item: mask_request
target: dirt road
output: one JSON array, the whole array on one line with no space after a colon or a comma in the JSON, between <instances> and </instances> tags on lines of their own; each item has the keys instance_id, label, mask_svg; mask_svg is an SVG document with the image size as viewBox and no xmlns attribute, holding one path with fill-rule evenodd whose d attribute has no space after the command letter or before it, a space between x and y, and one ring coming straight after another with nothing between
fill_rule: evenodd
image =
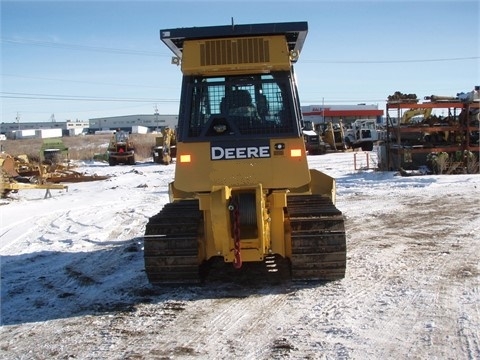
<instances>
[{"instance_id":1,"label":"dirt road","mask_svg":"<svg viewBox=\"0 0 480 360\"><path fill-rule=\"evenodd\" d=\"M172 288L153 288L148 285L143 270L141 239L133 227L119 232L114 222L130 222L138 227L145 222L147 209L140 206L152 195L138 195L134 205L125 204L125 212L104 209L102 226L96 225L96 236L103 233L105 238L94 240L96 248L73 253L41 251L23 256L4 256L2 260L2 323L0 345L0 358L11 359L263 359L480 359L479 224L478 183L465 182L457 187L425 182L421 179L404 181L375 181L355 174L339 180L338 208L345 212L348 248L347 274L345 280L324 284L287 282L275 285L266 285L256 281L249 283L208 283L204 286ZM75 211L86 211L80 208L61 218L62 239L70 239L78 244L87 239L92 242L92 224L78 222ZM50 219L36 224L37 239L43 234L43 241L58 241L47 236L55 221ZM107 220L109 213L113 218L110 224Z\"/></svg>"}]
</instances>

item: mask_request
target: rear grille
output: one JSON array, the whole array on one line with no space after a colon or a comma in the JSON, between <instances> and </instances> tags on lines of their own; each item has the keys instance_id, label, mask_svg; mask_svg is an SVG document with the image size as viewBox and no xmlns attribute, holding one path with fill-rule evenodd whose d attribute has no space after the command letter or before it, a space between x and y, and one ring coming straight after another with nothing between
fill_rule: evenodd
<instances>
[{"instance_id":1,"label":"rear grille","mask_svg":"<svg viewBox=\"0 0 480 360\"><path fill-rule=\"evenodd\" d=\"M201 66L240 64L264 63L270 61L269 45L269 41L263 38L247 38L245 39L230 39L208 40L201 44L200 45L200 58Z\"/></svg>"}]
</instances>

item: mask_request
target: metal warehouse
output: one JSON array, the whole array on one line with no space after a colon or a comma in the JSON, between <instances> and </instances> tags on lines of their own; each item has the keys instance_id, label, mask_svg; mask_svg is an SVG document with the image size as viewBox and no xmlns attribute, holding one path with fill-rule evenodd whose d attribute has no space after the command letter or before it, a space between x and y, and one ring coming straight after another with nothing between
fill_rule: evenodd
<instances>
[{"instance_id":1,"label":"metal warehouse","mask_svg":"<svg viewBox=\"0 0 480 360\"><path fill-rule=\"evenodd\" d=\"M124 131L131 132L133 126L142 126L148 128L150 132L167 127L173 128L177 125L178 119L178 115L145 114L141 115L128 115L112 117L94 118L89 120L89 132L94 133L95 131L108 130L117 130L119 129Z\"/></svg>"}]
</instances>

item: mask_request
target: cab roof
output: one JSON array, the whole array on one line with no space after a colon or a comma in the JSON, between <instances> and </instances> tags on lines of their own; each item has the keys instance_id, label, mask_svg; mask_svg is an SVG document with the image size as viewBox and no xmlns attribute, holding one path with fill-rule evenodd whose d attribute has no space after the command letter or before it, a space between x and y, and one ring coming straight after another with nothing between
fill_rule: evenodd
<instances>
[{"instance_id":1,"label":"cab roof","mask_svg":"<svg viewBox=\"0 0 480 360\"><path fill-rule=\"evenodd\" d=\"M182 58L184 40L215 39L237 37L254 36L285 35L289 50L295 50L300 52L303 46L308 30L308 22L286 22L284 23L273 23L230 25L203 27L180 28L160 30L160 38L177 57Z\"/></svg>"}]
</instances>

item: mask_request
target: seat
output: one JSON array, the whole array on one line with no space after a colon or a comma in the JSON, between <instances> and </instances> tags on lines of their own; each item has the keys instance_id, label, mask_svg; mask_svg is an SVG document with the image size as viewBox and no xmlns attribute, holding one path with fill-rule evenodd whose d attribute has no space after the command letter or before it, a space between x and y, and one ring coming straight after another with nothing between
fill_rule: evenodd
<instances>
[{"instance_id":1,"label":"seat","mask_svg":"<svg viewBox=\"0 0 480 360\"><path fill-rule=\"evenodd\" d=\"M253 106L251 96L248 90L233 90L227 97L223 97L220 105L220 109L222 114L228 114L232 115L233 114L238 115L239 109L242 108L246 108L250 106Z\"/></svg>"},{"instance_id":2,"label":"seat","mask_svg":"<svg viewBox=\"0 0 480 360\"><path fill-rule=\"evenodd\" d=\"M254 104L252 102L252 98L248 90L240 89L239 90L235 90L228 94L226 98L222 99L220 106L222 114L225 114L228 118L242 133L253 126L259 123L261 119Z\"/></svg>"}]
</instances>

